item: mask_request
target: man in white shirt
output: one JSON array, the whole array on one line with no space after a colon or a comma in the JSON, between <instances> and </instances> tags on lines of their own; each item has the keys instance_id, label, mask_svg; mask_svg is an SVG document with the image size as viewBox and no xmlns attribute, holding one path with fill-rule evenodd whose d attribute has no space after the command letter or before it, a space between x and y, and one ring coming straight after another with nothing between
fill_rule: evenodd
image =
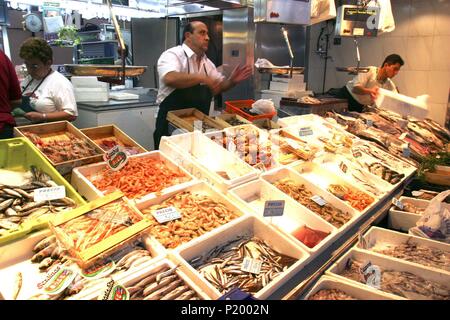
<instances>
[{"instance_id":1,"label":"man in white shirt","mask_svg":"<svg viewBox=\"0 0 450 320\"><path fill-rule=\"evenodd\" d=\"M351 111L361 112L364 106L373 104L377 97L379 88L381 88L397 92L398 91L394 83L391 79L397 75L404 63L403 59L398 54L391 54L385 58L381 68L370 66L368 73L360 73L347 83L340 91L338 97L348 99L349 109Z\"/></svg>"},{"instance_id":2,"label":"man in white shirt","mask_svg":"<svg viewBox=\"0 0 450 320\"><path fill-rule=\"evenodd\" d=\"M208 49L209 39L207 26L203 23L199 21L194 21L186 25L183 31L183 44L169 49L162 54L158 61L159 87L157 101L160 105L154 135L155 149L158 149L161 136L168 135L168 123L166 119L168 111L194 107L206 114L209 114L209 108L212 97L235 86L238 83L248 78L252 72L251 66L236 66L227 80L218 70L213 63L206 57L205 53Z\"/></svg>"}]
</instances>

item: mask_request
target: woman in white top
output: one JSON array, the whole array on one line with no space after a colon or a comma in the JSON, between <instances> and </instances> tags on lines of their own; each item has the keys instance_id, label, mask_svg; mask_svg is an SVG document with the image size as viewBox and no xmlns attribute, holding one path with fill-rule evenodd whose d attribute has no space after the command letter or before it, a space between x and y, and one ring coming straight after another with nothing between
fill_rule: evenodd
<instances>
[{"instance_id":1,"label":"woman in white top","mask_svg":"<svg viewBox=\"0 0 450 320\"><path fill-rule=\"evenodd\" d=\"M22 83L22 103L21 107L25 112L24 117L33 122L37 122L58 121L63 120L74 121L78 115L76 102L73 87L70 81L58 72L51 69L53 61L53 55L52 50L45 40L38 38L28 38L22 45L20 49L20 57L24 60L29 76L24 79Z\"/></svg>"}]
</instances>

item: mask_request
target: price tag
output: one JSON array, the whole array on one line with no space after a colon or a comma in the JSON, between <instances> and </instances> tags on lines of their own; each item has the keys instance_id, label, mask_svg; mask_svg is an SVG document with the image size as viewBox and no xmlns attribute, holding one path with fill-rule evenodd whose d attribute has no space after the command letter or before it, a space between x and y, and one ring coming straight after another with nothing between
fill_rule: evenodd
<instances>
[{"instance_id":1,"label":"price tag","mask_svg":"<svg viewBox=\"0 0 450 320\"><path fill-rule=\"evenodd\" d=\"M130 297L128 290L123 286L117 283L112 279L106 284L106 287L99 296L97 300L129 300L129 295Z\"/></svg>"},{"instance_id":2,"label":"price tag","mask_svg":"<svg viewBox=\"0 0 450 320\"><path fill-rule=\"evenodd\" d=\"M347 173L348 168L346 164L343 162L341 162L339 166L342 172Z\"/></svg>"},{"instance_id":3,"label":"price tag","mask_svg":"<svg viewBox=\"0 0 450 320\"><path fill-rule=\"evenodd\" d=\"M228 151L232 153L234 153L237 149L236 145L235 143L231 141L228 145Z\"/></svg>"},{"instance_id":4,"label":"price tag","mask_svg":"<svg viewBox=\"0 0 450 320\"><path fill-rule=\"evenodd\" d=\"M319 206L323 206L327 204L327 202L321 197L317 195L316 195L312 197L311 196L311 200L312 200L318 204Z\"/></svg>"},{"instance_id":5,"label":"price tag","mask_svg":"<svg viewBox=\"0 0 450 320\"><path fill-rule=\"evenodd\" d=\"M97 279L105 277L115 271L116 267L115 262L111 260L111 261L98 264L96 264L86 269L84 269L80 270L80 273L83 278L93 280L93 279Z\"/></svg>"},{"instance_id":6,"label":"price tag","mask_svg":"<svg viewBox=\"0 0 450 320\"><path fill-rule=\"evenodd\" d=\"M299 129L299 136L306 136L313 135L313 129L312 131L311 127L303 127Z\"/></svg>"},{"instance_id":7,"label":"price tag","mask_svg":"<svg viewBox=\"0 0 450 320\"><path fill-rule=\"evenodd\" d=\"M406 138L407 134L406 132L404 133L402 133L399 137L400 140L404 140Z\"/></svg>"},{"instance_id":8,"label":"price tag","mask_svg":"<svg viewBox=\"0 0 450 320\"><path fill-rule=\"evenodd\" d=\"M360 273L364 280L366 284L367 285L375 288L380 289L381 283L381 270L378 266L374 265L369 261L360 268Z\"/></svg>"},{"instance_id":9,"label":"price tag","mask_svg":"<svg viewBox=\"0 0 450 320\"><path fill-rule=\"evenodd\" d=\"M373 125L373 121L369 119L366 120L366 124L368 127L372 127Z\"/></svg>"},{"instance_id":10,"label":"price tag","mask_svg":"<svg viewBox=\"0 0 450 320\"><path fill-rule=\"evenodd\" d=\"M172 207L165 208L157 210L153 213L153 215L158 222L159 223L163 223L181 218L181 214L176 208L172 206Z\"/></svg>"},{"instance_id":11,"label":"price tag","mask_svg":"<svg viewBox=\"0 0 450 320\"><path fill-rule=\"evenodd\" d=\"M254 259L246 257L243 260L243 262L241 268L242 271L257 274L259 274L261 270L262 265L262 261L257 259Z\"/></svg>"},{"instance_id":12,"label":"price tag","mask_svg":"<svg viewBox=\"0 0 450 320\"><path fill-rule=\"evenodd\" d=\"M38 289L43 291L46 294L52 295L56 295L60 293L66 289L70 285L77 275L76 271L68 267L58 264L49 271L43 281L37 284Z\"/></svg>"},{"instance_id":13,"label":"price tag","mask_svg":"<svg viewBox=\"0 0 450 320\"><path fill-rule=\"evenodd\" d=\"M65 197L66 197L66 191L64 186L55 186L57 187L52 187L35 189L34 192L34 201L37 202L54 200L61 199Z\"/></svg>"},{"instance_id":14,"label":"price tag","mask_svg":"<svg viewBox=\"0 0 450 320\"><path fill-rule=\"evenodd\" d=\"M392 204L401 210L405 209L404 208L404 205L403 204L399 199L395 198L392 199Z\"/></svg>"},{"instance_id":15,"label":"price tag","mask_svg":"<svg viewBox=\"0 0 450 320\"><path fill-rule=\"evenodd\" d=\"M285 204L285 200L270 200L265 202L265 205L263 215L264 217L281 216L283 215L284 211Z\"/></svg>"},{"instance_id":16,"label":"price tag","mask_svg":"<svg viewBox=\"0 0 450 320\"><path fill-rule=\"evenodd\" d=\"M103 155L103 159L104 159L111 170L116 171L120 170L123 166L125 166L128 161L128 155L125 151L121 146L117 145L109 150Z\"/></svg>"},{"instance_id":17,"label":"price tag","mask_svg":"<svg viewBox=\"0 0 450 320\"><path fill-rule=\"evenodd\" d=\"M410 157L411 151L410 153L409 143L406 143L402 145L402 153L404 157Z\"/></svg>"}]
</instances>

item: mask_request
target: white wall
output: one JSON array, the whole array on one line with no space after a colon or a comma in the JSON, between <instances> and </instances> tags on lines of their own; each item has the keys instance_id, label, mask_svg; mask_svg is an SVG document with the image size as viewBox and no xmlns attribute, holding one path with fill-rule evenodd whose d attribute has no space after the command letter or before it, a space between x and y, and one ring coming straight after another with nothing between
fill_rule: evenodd
<instances>
[{"instance_id":1,"label":"white wall","mask_svg":"<svg viewBox=\"0 0 450 320\"><path fill-rule=\"evenodd\" d=\"M396 27L393 32L380 35L376 38L359 38L359 44L361 56L361 66L372 65L379 66L387 55L394 53L400 54L405 61L405 64L398 75L393 79L402 94L414 97L423 94L430 94L430 117L444 125L449 97L450 81L450 0L391 0ZM352 78L348 74L334 71L337 66L356 66L356 54L354 42L351 38L342 38L342 45L334 45L331 37L329 54L333 57L334 61L328 60L327 75L325 91L332 87L341 87ZM308 70L308 88L316 92L322 92L322 87L324 60L314 53L320 29L323 24L311 26L310 48Z\"/></svg>"}]
</instances>

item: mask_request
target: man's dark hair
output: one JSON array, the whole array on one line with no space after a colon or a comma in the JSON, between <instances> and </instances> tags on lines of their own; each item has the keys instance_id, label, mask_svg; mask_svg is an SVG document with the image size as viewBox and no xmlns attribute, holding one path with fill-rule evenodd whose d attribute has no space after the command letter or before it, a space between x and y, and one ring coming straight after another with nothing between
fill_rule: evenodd
<instances>
[{"instance_id":1,"label":"man's dark hair","mask_svg":"<svg viewBox=\"0 0 450 320\"><path fill-rule=\"evenodd\" d=\"M192 22L188 22L184 27L182 37L182 42L184 42L186 38L185 39L185 34L186 32L193 33L194 29L193 24Z\"/></svg>"},{"instance_id":2,"label":"man's dark hair","mask_svg":"<svg viewBox=\"0 0 450 320\"><path fill-rule=\"evenodd\" d=\"M399 63L401 67L402 66L404 65L404 61L403 60L400 56L401 55L395 54L391 54L386 57L382 65L383 68L386 63L389 65L395 64Z\"/></svg>"}]
</instances>

